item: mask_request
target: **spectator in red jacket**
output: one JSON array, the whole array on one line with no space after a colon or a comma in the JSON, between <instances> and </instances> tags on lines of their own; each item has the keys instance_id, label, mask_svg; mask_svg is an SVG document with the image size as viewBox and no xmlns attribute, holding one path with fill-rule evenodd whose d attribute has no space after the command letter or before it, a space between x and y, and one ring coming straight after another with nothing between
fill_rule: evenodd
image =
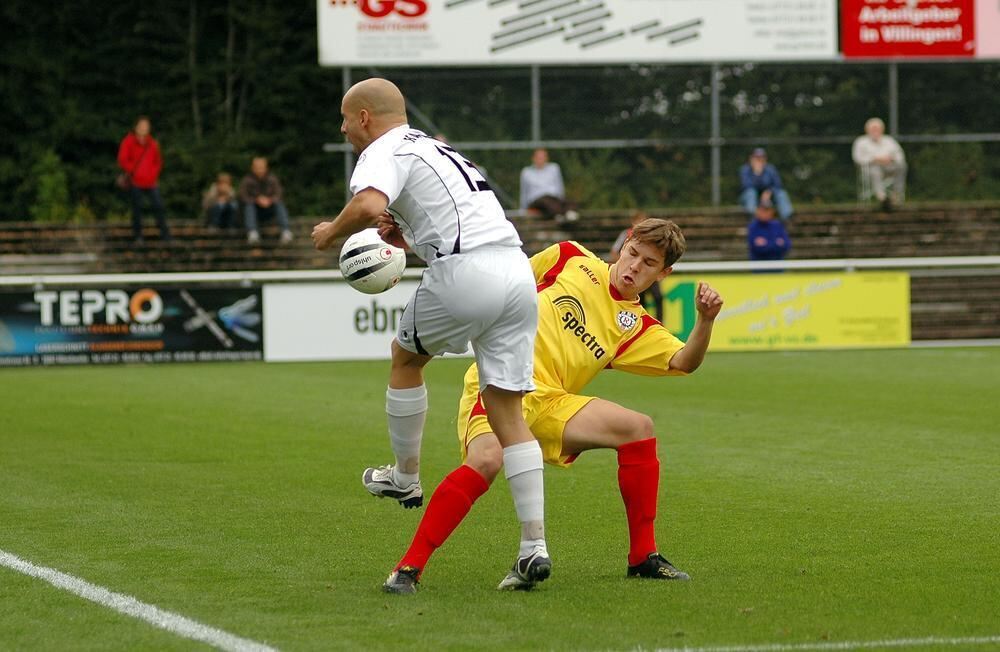
<instances>
[{"instance_id":1,"label":"spectator in red jacket","mask_svg":"<svg viewBox=\"0 0 1000 652\"><path fill-rule=\"evenodd\" d=\"M132 225L135 244L143 244L141 212L144 199L151 205L163 240L168 242L172 239L166 222L165 209L158 188L158 181L162 166L162 159L158 143L151 134L151 126L149 117L139 115L133 128L122 140L118 152L118 165L126 176L132 209Z\"/></svg>"}]
</instances>

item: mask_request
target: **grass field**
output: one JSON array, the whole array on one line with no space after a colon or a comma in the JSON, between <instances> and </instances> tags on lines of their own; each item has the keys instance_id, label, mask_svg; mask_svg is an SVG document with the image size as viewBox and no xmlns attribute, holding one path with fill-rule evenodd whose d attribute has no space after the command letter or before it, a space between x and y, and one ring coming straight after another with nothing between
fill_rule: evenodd
<instances>
[{"instance_id":1,"label":"grass field","mask_svg":"<svg viewBox=\"0 0 1000 652\"><path fill-rule=\"evenodd\" d=\"M626 527L611 451L588 452L570 470L546 469L548 536L555 565L552 578L532 593L501 594L494 589L516 554L518 529L506 484L501 478L432 561L416 597L385 596L379 586L409 542L421 512L369 497L358 482L364 466L391 461L383 409L386 363L190 365L0 370L0 549L229 632L285 650L478 648L603 650L1000 636L1000 349L929 349L892 351L711 355L702 370L687 379L646 379L608 371L589 390L651 415L657 424L663 473L657 534L663 553L694 578L688 584L625 580ZM0 566L0 649L199 649L204 647ZM431 408L424 443L423 477L427 493L458 461L453 420L465 361L446 359L428 368Z\"/></svg>"}]
</instances>

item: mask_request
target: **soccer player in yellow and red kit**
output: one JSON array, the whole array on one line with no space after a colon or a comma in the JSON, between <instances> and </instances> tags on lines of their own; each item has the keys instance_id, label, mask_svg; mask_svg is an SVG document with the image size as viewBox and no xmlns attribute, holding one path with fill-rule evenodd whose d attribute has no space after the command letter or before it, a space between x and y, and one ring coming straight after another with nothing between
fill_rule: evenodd
<instances>
[{"instance_id":1,"label":"soccer player in yellow and red kit","mask_svg":"<svg viewBox=\"0 0 1000 652\"><path fill-rule=\"evenodd\" d=\"M654 530L659 482L659 464L652 420L647 416L603 399L578 394L602 369L616 369L645 376L684 375L698 369L706 354L714 321L724 304L716 291L700 282L696 297L697 322L685 344L647 314L637 299L641 292L670 273L685 249L684 236L673 222L649 218L637 224L623 246L619 260L611 266L575 242L559 242L531 258L538 291L539 318L534 353L535 391L524 396L524 418L541 446L545 463L566 467L583 451L607 447L618 450L618 481L627 517L630 541L627 576L663 579L690 579L657 552ZM410 547L383 586L390 593L412 593L432 553L446 540L500 471L503 461L502 447L488 425L479 391L477 368L474 364L466 375L458 422L464 464L448 475L436 489ZM527 573L531 558L518 559L499 589L531 589L537 580Z\"/></svg>"}]
</instances>

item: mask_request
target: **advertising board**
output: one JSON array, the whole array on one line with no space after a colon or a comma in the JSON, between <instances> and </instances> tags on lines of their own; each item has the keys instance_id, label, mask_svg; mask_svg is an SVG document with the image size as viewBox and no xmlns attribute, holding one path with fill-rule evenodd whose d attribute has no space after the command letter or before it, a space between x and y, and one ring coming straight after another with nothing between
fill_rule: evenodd
<instances>
[{"instance_id":1,"label":"advertising board","mask_svg":"<svg viewBox=\"0 0 1000 652\"><path fill-rule=\"evenodd\" d=\"M908 274L895 272L836 273L736 274L699 276L669 275L661 284L665 305L665 325L681 339L686 339L696 319L694 300L698 280L706 281L719 291L726 303L714 326L711 349L735 351L889 347L906 346L910 344L910 302Z\"/></svg>"},{"instance_id":2,"label":"advertising board","mask_svg":"<svg viewBox=\"0 0 1000 652\"><path fill-rule=\"evenodd\" d=\"M841 0L841 47L845 58L894 58L973 57L976 53L977 38L974 0Z\"/></svg>"},{"instance_id":3,"label":"advertising board","mask_svg":"<svg viewBox=\"0 0 1000 652\"><path fill-rule=\"evenodd\" d=\"M837 53L837 5L835 0L518 0L317 0L319 63L330 66L458 66L584 64L685 61L836 59Z\"/></svg>"},{"instance_id":4,"label":"advertising board","mask_svg":"<svg viewBox=\"0 0 1000 652\"><path fill-rule=\"evenodd\" d=\"M103 287L99 288L48 288L38 290L0 293L0 366L20 366L74 364L108 364L128 362L178 362L222 360L262 360L263 325L261 319L261 291L255 288L216 288Z\"/></svg>"}]
</instances>

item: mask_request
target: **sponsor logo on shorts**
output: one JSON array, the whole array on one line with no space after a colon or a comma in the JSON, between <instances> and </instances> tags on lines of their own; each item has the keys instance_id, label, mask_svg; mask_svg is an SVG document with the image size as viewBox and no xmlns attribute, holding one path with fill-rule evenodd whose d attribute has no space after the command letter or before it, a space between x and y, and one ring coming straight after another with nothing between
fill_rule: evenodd
<instances>
[{"instance_id":1,"label":"sponsor logo on shorts","mask_svg":"<svg viewBox=\"0 0 1000 652\"><path fill-rule=\"evenodd\" d=\"M555 306L562 311L563 329L578 338L594 356L598 360L602 358L606 352L595 336L586 329L586 316L582 306L576 298L566 295L554 299Z\"/></svg>"},{"instance_id":2,"label":"sponsor logo on shorts","mask_svg":"<svg viewBox=\"0 0 1000 652\"><path fill-rule=\"evenodd\" d=\"M638 316L631 312L624 310L618 312L616 319L616 323L622 332L627 332L633 329L638 322Z\"/></svg>"}]
</instances>

